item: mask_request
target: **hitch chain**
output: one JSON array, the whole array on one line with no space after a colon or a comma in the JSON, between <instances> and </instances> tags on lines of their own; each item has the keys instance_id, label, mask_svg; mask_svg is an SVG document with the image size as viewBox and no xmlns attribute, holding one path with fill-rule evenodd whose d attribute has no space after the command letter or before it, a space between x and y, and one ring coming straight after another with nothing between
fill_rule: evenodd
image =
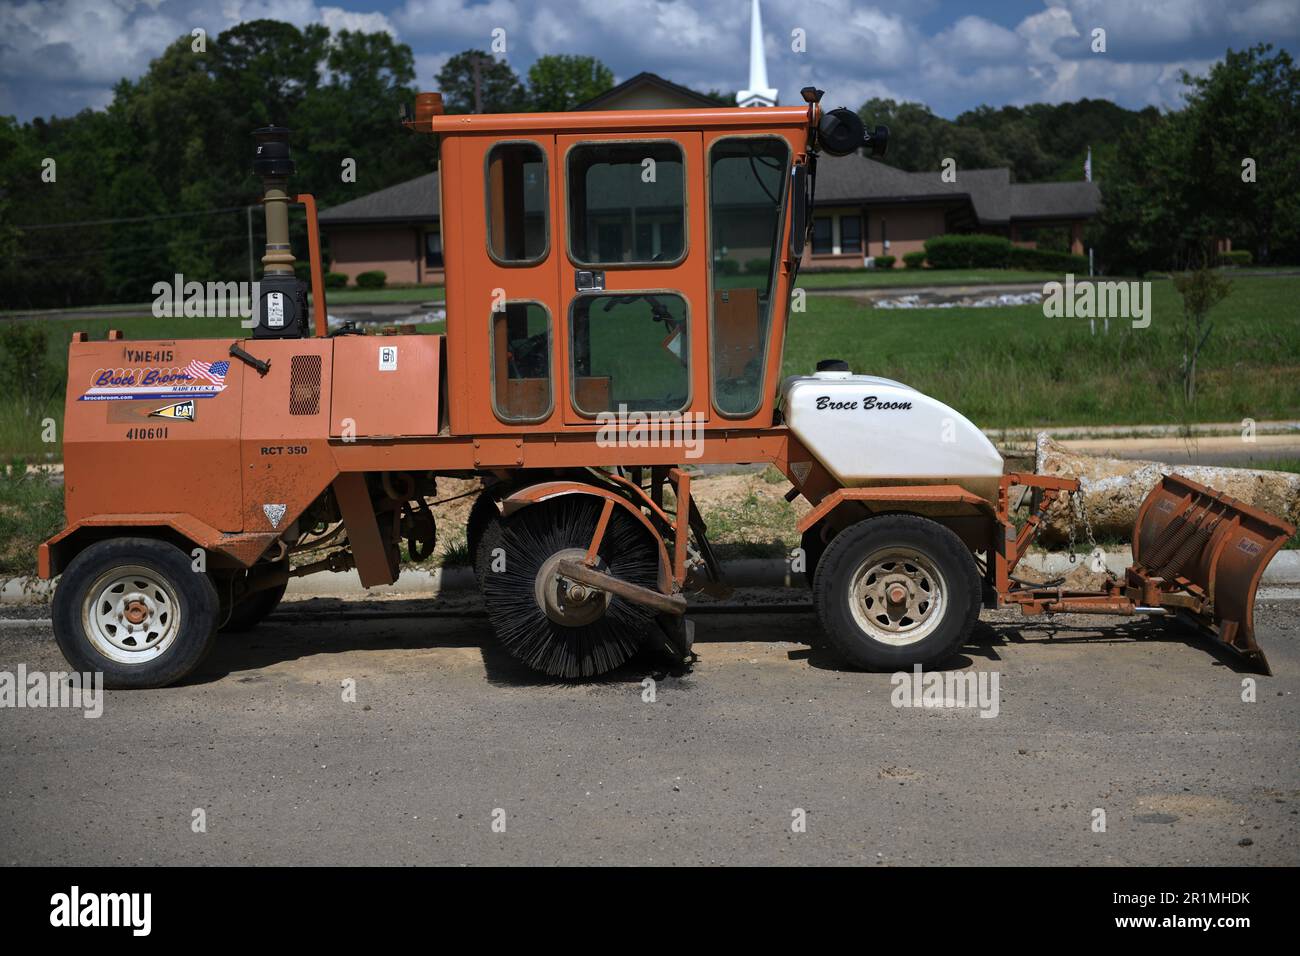
<instances>
[{"instance_id":1,"label":"hitch chain","mask_svg":"<svg viewBox=\"0 0 1300 956\"><path fill-rule=\"evenodd\" d=\"M1076 530L1079 525L1083 526L1090 552L1097 550L1097 544L1086 508L1083 501L1083 479L1079 478L1080 486L1078 490L1070 493L1071 505L1071 519L1069 524L1068 537L1069 560L1070 564L1076 564Z\"/></svg>"}]
</instances>

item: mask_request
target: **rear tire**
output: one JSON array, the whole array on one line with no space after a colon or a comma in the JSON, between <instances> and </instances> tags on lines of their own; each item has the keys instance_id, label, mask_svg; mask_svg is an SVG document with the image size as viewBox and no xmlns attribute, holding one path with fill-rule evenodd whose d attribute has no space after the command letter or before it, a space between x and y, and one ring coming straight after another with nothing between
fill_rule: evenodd
<instances>
[{"instance_id":1,"label":"rear tire","mask_svg":"<svg viewBox=\"0 0 1300 956\"><path fill-rule=\"evenodd\" d=\"M55 638L67 661L79 671L103 672L106 688L141 688L162 687L180 680L197 668L211 648L219 617L219 597L209 575L193 570L190 556L170 543L148 538L115 538L93 544L75 557L62 575L54 596L52 621Z\"/></svg>"},{"instance_id":2,"label":"rear tire","mask_svg":"<svg viewBox=\"0 0 1300 956\"><path fill-rule=\"evenodd\" d=\"M853 667L875 670L893 670L941 662L952 656L966 639L979 617L982 584L972 554L955 533L937 522L919 516L890 514L864 520L837 534L818 561L813 598L822 625L835 652Z\"/></svg>"}]
</instances>

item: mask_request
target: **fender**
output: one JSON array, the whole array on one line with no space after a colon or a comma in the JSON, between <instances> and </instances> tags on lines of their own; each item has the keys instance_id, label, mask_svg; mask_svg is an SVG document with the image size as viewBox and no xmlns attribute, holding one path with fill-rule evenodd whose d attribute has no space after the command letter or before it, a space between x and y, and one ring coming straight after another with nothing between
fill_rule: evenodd
<instances>
[{"instance_id":1,"label":"fender","mask_svg":"<svg viewBox=\"0 0 1300 956\"><path fill-rule=\"evenodd\" d=\"M59 574L75 556L89 544L119 532L164 532L158 536L177 539L220 556L241 567L251 567L279 537L278 532L238 533L223 533L188 513L162 513L158 514L105 514L81 519L40 545L38 552L38 577L47 580Z\"/></svg>"},{"instance_id":2,"label":"fender","mask_svg":"<svg viewBox=\"0 0 1300 956\"><path fill-rule=\"evenodd\" d=\"M936 505L949 516L987 515L990 519L995 517L994 509L987 500L957 485L937 485L887 486L841 488L826 496L797 523L797 530L801 533L829 515L845 502L859 502L870 508L874 505L889 506L889 510L901 510L910 505L923 506L933 515Z\"/></svg>"},{"instance_id":3,"label":"fender","mask_svg":"<svg viewBox=\"0 0 1300 956\"><path fill-rule=\"evenodd\" d=\"M533 485L520 489L503 500L503 514L509 515L533 504L569 495L585 495L600 499L622 508L644 526L655 542L659 561L659 588L664 594L673 593L673 572L662 534L637 506L622 495L614 491L583 482L558 480Z\"/></svg>"}]
</instances>

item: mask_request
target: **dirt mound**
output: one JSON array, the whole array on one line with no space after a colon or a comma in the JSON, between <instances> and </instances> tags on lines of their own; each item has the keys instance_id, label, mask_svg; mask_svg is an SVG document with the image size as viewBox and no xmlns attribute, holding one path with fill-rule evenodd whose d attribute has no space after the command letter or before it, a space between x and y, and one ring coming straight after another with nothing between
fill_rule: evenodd
<instances>
[{"instance_id":1,"label":"dirt mound","mask_svg":"<svg viewBox=\"0 0 1300 956\"><path fill-rule=\"evenodd\" d=\"M1161 462L1108 458L1079 454L1054 441L1047 432L1037 435L1035 472L1080 479L1083 508L1096 536L1126 539L1131 534L1141 502L1165 475L1176 474L1224 492L1248 504L1297 523L1300 518L1300 475L1286 472L1210 466L1176 466ZM1067 540L1074 510L1073 495L1066 494L1048 510L1040 538L1043 544L1059 544ZM1076 539L1082 543L1086 535L1082 526L1076 528Z\"/></svg>"}]
</instances>

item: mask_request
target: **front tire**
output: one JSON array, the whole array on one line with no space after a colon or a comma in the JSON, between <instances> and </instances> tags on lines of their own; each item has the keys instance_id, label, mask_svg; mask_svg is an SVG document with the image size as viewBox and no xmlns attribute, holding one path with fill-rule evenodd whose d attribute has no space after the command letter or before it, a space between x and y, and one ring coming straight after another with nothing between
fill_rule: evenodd
<instances>
[{"instance_id":1,"label":"front tire","mask_svg":"<svg viewBox=\"0 0 1300 956\"><path fill-rule=\"evenodd\" d=\"M219 630L224 633L239 633L251 630L258 625L277 608L287 590L287 581L278 585L253 592L235 603L224 623Z\"/></svg>"},{"instance_id":2,"label":"front tire","mask_svg":"<svg viewBox=\"0 0 1300 956\"><path fill-rule=\"evenodd\" d=\"M912 515L886 515L864 520L833 537L818 563L814 586L814 604L833 649L851 666L873 670L893 670L942 662L957 652L978 619L981 595L980 578L972 554L954 532L932 520Z\"/></svg>"},{"instance_id":3,"label":"front tire","mask_svg":"<svg viewBox=\"0 0 1300 956\"><path fill-rule=\"evenodd\" d=\"M93 544L75 557L62 575L54 597L52 621L55 638L67 661L79 671L103 672L106 688L160 688L182 679L198 667L211 648L219 618L220 601L210 576L194 570L189 555L170 543L148 538L115 538Z\"/></svg>"}]
</instances>

